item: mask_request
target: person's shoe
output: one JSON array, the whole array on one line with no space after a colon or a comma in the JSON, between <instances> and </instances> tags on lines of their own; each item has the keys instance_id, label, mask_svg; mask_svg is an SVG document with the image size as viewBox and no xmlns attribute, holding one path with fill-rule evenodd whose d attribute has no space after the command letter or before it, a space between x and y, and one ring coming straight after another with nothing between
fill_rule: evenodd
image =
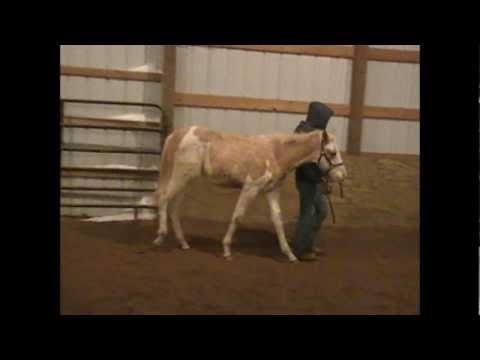
<instances>
[{"instance_id":1,"label":"person's shoe","mask_svg":"<svg viewBox=\"0 0 480 360\"><path fill-rule=\"evenodd\" d=\"M318 256L322 256L326 255L326 253L325 249L318 247L314 247L313 249L313 253Z\"/></svg>"},{"instance_id":2,"label":"person's shoe","mask_svg":"<svg viewBox=\"0 0 480 360\"><path fill-rule=\"evenodd\" d=\"M298 260L303 261L314 261L318 260L318 259L315 253L311 252L312 253L303 254L305 255L298 256Z\"/></svg>"}]
</instances>

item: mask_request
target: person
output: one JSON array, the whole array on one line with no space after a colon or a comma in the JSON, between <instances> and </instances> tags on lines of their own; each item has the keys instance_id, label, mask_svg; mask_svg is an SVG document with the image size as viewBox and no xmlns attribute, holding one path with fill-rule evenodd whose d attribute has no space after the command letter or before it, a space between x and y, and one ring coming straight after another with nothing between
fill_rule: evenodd
<instances>
[{"instance_id":1,"label":"person","mask_svg":"<svg viewBox=\"0 0 480 360\"><path fill-rule=\"evenodd\" d=\"M299 193L300 207L299 221L298 221L293 243L292 250L300 261L314 261L318 259L318 256L325 254L324 245L324 241L319 238L315 245L315 240L318 236L322 224L328 214L328 200L326 196L331 190L321 181L326 174L313 161L302 165L296 168L295 173L296 188ZM309 104L308 114L305 121L301 121L295 130L296 133L300 133L309 132L318 129L325 130L329 120L334 113L332 109L320 102L313 102Z\"/></svg>"}]
</instances>

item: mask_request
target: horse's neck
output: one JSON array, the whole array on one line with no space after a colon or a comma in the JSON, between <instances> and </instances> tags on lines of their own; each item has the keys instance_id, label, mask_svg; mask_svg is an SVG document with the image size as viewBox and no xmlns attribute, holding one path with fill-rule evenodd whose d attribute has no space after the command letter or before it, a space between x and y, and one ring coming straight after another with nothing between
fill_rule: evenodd
<instances>
[{"instance_id":1,"label":"horse's neck","mask_svg":"<svg viewBox=\"0 0 480 360\"><path fill-rule=\"evenodd\" d=\"M306 134L293 134L290 136L281 139L280 149L276 150L276 159L281 168L286 172L288 172L300 165L306 162L313 160L313 154L320 148L321 131L316 131Z\"/></svg>"}]
</instances>

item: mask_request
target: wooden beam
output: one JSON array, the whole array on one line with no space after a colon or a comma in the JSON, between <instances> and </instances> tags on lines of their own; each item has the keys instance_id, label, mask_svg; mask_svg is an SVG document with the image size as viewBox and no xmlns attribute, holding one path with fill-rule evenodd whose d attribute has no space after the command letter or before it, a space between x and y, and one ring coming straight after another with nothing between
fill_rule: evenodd
<instances>
[{"instance_id":1,"label":"wooden beam","mask_svg":"<svg viewBox=\"0 0 480 360\"><path fill-rule=\"evenodd\" d=\"M64 143L61 148L62 151L83 152L106 153L136 154L140 154L141 155L145 154L156 155L161 155L161 151L153 149L131 148L116 146L95 145L87 144Z\"/></svg>"},{"instance_id":2,"label":"wooden beam","mask_svg":"<svg viewBox=\"0 0 480 360\"><path fill-rule=\"evenodd\" d=\"M137 130L151 131L158 132L162 131L159 122L149 121L118 120L114 119L99 118L69 117L64 117L64 127L73 127L77 126L103 129L104 128L124 130L126 129Z\"/></svg>"},{"instance_id":3,"label":"wooden beam","mask_svg":"<svg viewBox=\"0 0 480 360\"><path fill-rule=\"evenodd\" d=\"M120 192L90 192L76 191L66 190L61 192L61 199L72 199L91 200L95 199L100 200L125 200L130 199L134 201L138 198L138 194L130 195L132 194L127 194Z\"/></svg>"},{"instance_id":4,"label":"wooden beam","mask_svg":"<svg viewBox=\"0 0 480 360\"><path fill-rule=\"evenodd\" d=\"M368 60L375 61L391 62L408 63L420 63L420 55L419 51L403 50L384 49L376 48L369 48L368 53Z\"/></svg>"},{"instance_id":5,"label":"wooden beam","mask_svg":"<svg viewBox=\"0 0 480 360\"><path fill-rule=\"evenodd\" d=\"M347 152L354 154L359 154L361 150L362 129L364 113L364 98L366 86L367 70L367 62L368 46L364 45L355 45L355 53L352 64L351 100L350 107L350 119L348 123L348 129Z\"/></svg>"},{"instance_id":6,"label":"wooden beam","mask_svg":"<svg viewBox=\"0 0 480 360\"><path fill-rule=\"evenodd\" d=\"M158 170L136 169L95 168L89 167L73 167L65 166L61 168L61 178L84 178L101 179L130 180L157 180L158 176Z\"/></svg>"},{"instance_id":7,"label":"wooden beam","mask_svg":"<svg viewBox=\"0 0 480 360\"><path fill-rule=\"evenodd\" d=\"M163 69L164 77L162 93L162 123L165 130L165 136L169 135L173 129L174 119L174 107L176 83L176 46L169 45L165 45L164 48Z\"/></svg>"},{"instance_id":8,"label":"wooden beam","mask_svg":"<svg viewBox=\"0 0 480 360\"><path fill-rule=\"evenodd\" d=\"M265 52L285 54L306 55L328 57L332 57L352 59L354 56L354 47L349 47L334 45L206 45L210 47ZM419 51L407 50L384 49L376 48L369 48L367 59L373 61L395 62L406 63L420 63L420 55Z\"/></svg>"},{"instance_id":9,"label":"wooden beam","mask_svg":"<svg viewBox=\"0 0 480 360\"><path fill-rule=\"evenodd\" d=\"M175 106L211 108L234 110L275 112L307 114L309 102L272 99L261 99L241 97L210 95L197 94L177 93L175 96ZM363 112L365 118L378 119L388 119L402 121L419 121L419 110L406 108L397 108L370 106L364 106ZM350 106L343 104L328 104L335 112L335 116L350 116Z\"/></svg>"},{"instance_id":10,"label":"wooden beam","mask_svg":"<svg viewBox=\"0 0 480 360\"><path fill-rule=\"evenodd\" d=\"M364 118L375 119L388 119L392 120L413 121L420 121L420 114L419 110L415 109L401 108L383 107L371 106L364 106Z\"/></svg>"},{"instance_id":11,"label":"wooden beam","mask_svg":"<svg viewBox=\"0 0 480 360\"><path fill-rule=\"evenodd\" d=\"M309 102L272 99L261 99L241 97L225 96L211 95L195 94L177 93L175 97L175 106L197 107L242 110L292 113L307 114ZM349 106L341 104L328 104L335 112L335 116L349 116Z\"/></svg>"},{"instance_id":12,"label":"wooden beam","mask_svg":"<svg viewBox=\"0 0 480 360\"><path fill-rule=\"evenodd\" d=\"M156 190L157 189L151 188L131 188L99 187L91 187L69 186L63 186L62 185L61 190L70 191L108 191L129 192L155 192Z\"/></svg>"},{"instance_id":13,"label":"wooden beam","mask_svg":"<svg viewBox=\"0 0 480 360\"><path fill-rule=\"evenodd\" d=\"M123 208L144 209L157 209L157 206L151 205L127 204L123 204L121 203L115 204L91 204L87 203L83 204L68 204L62 203L61 202L60 207L81 208Z\"/></svg>"},{"instance_id":14,"label":"wooden beam","mask_svg":"<svg viewBox=\"0 0 480 360\"><path fill-rule=\"evenodd\" d=\"M208 47L212 47L243 50L266 52L285 54L307 55L327 57L353 58L353 47L332 45L207 45Z\"/></svg>"},{"instance_id":15,"label":"wooden beam","mask_svg":"<svg viewBox=\"0 0 480 360\"><path fill-rule=\"evenodd\" d=\"M148 82L161 82L162 80L163 74L159 72L143 72L126 70L114 69L107 69L87 67L67 66L61 65L61 75L68 76L95 78L109 79L124 80L141 81Z\"/></svg>"}]
</instances>

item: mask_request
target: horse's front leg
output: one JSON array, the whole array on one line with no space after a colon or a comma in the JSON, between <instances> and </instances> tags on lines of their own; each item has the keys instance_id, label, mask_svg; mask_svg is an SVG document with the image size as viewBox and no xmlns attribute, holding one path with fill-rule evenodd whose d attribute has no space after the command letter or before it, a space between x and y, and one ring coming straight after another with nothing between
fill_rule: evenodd
<instances>
[{"instance_id":1,"label":"horse's front leg","mask_svg":"<svg viewBox=\"0 0 480 360\"><path fill-rule=\"evenodd\" d=\"M272 221L274 224L279 241L280 247L282 252L287 256L290 261L295 262L297 261L297 259L291 250L286 238L281 217L281 212L279 202L279 189L275 189L265 194L270 207Z\"/></svg>"},{"instance_id":2,"label":"horse's front leg","mask_svg":"<svg viewBox=\"0 0 480 360\"><path fill-rule=\"evenodd\" d=\"M237 226L237 221L244 215L248 205L253 198L258 194L259 189L255 186L249 185L245 185L241 192L236 204L233 215L226 234L223 240L224 256L227 260L231 260L231 251L230 247L232 242L232 238Z\"/></svg>"}]
</instances>

